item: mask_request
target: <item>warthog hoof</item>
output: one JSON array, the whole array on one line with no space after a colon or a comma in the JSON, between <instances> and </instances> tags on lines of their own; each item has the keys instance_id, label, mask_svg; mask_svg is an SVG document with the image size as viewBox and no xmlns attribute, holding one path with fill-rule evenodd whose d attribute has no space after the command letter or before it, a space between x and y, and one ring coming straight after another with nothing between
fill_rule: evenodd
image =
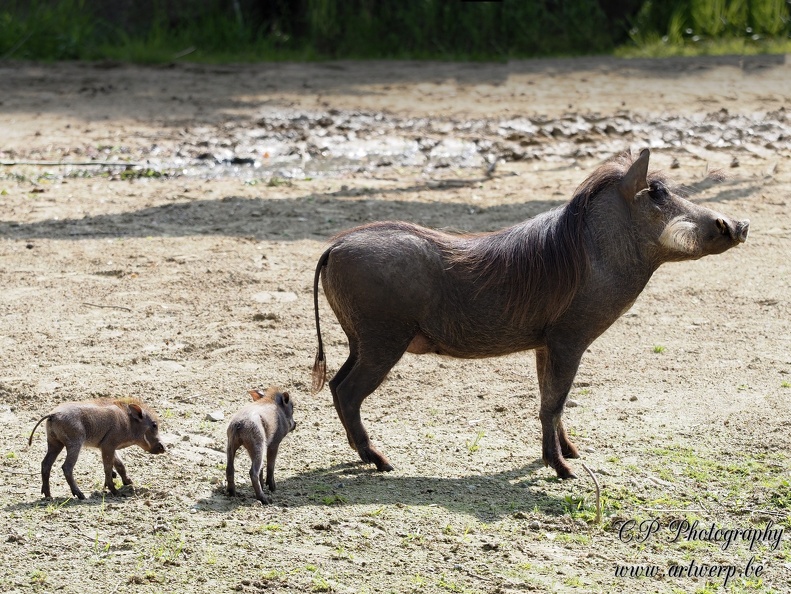
<instances>
[{"instance_id":1,"label":"warthog hoof","mask_svg":"<svg viewBox=\"0 0 791 594\"><path fill-rule=\"evenodd\" d=\"M386 471L388 472L393 470L393 466L389 462L387 458L376 450L373 446L369 446L366 448L358 448L358 452L362 461L365 463L372 463L376 465L378 471L382 472Z\"/></svg>"},{"instance_id":2,"label":"warthog hoof","mask_svg":"<svg viewBox=\"0 0 791 594\"><path fill-rule=\"evenodd\" d=\"M571 466L566 463L563 459L559 459L552 461L543 456L543 460L546 466L550 466L555 470L559 479L576 479L577 477Z\"/></svg>"},{"instance_id":3,"label":"warthog hoof","mask_svg":"<svg viewBox=\"0 0 791 594\"><path fill-rule=\"evenodd\" d=\"M567 465L563 465L562 467L555 469L557 474L558 478L563 480L568 479L574 479L578 478L571 467Z\"/></svg>"},{"instance_id":4,"label":"warthog hoof","mask_svg":"<svg viewBox=\"0 0 791 594\"><path fill-rule=\"evenodd\" d=\"M580 457L577 447L571 442L567 442L561 445L561 452L564 458L568 458L575 459Z\"/></svg>"}]
</instances>

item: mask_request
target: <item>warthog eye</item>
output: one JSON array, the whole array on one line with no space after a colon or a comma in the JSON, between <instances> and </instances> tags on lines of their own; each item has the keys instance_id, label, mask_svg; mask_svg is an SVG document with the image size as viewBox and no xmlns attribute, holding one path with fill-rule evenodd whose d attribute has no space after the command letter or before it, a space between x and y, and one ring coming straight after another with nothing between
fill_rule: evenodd
<instances>
[{"instance_id":1,"label":"warthog eye","mask_svg":"<svg viewBox=\"0 0 791 594\"><path fill-rule=\"evenodd\" d=\"M660 204L664 202L668 197L668 192L665 186L659 182L655 181L650 183L649 190L649 194L655 203Z\"/></svg>"},{"instance_id":2,"label":"warthog eye","mask_svg":"<svg viewBox=\"0 0 791 594\"><path fill-rule=\"evenodd\" d=\"M153 429L157 430L158 426L157 422L153 422L152 425Z\"/></svg>"}]
</instances>

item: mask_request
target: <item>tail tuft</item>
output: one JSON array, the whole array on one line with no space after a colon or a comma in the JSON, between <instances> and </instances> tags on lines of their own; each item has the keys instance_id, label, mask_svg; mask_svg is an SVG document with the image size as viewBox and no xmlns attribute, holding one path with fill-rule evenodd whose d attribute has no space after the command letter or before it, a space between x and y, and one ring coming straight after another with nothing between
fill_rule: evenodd
<instances>
[{"instance_id":1,"label":"tail tuft","mask_svg":"<svg viewBox=\"0 0 791 594\"><path fill-rule=\"evenodd\" d=\"M323 389L326 379L326 361L322 352L320 349L316 356L312 372L312 378L311 393L315 395Z\"/></svg>"}]
</instances>

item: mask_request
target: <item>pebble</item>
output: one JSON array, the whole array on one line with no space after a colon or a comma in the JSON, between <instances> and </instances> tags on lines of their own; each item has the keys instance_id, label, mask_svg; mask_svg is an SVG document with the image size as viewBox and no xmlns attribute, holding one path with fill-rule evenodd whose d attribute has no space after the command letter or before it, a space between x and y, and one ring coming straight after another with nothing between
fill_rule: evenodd
<instances>
[{"instance_id":1,"label":"pebble","mask_svg":"<svg viewBox=\"0 0 791 594\"><path fill-rule=\"evenodd\" d=\"M216 422L222 421L224 418L224 413L219 410L207 413L205 419L209 421Z\"/></svg>"},{"instance_id":2,"label":"pebble","mask_svg":"<svg viewBox=\"0 0 791 594\"><path fill-rule=\"evenodd\" d=\"M482 549L486 551L497 551L499 548L500 544L496 542L487 542L482 545Z\"/></svg>"},{"instance_id":3,"label":"pebble","mask_svg":"<svg viewBox=\"0 0 791 594\"><path fill-rule=\"evenodd\" d=\"M566 407L576 407L581 406L579 402L573 399L567 399L566 403Z\"/></svg>"}]
</instances>

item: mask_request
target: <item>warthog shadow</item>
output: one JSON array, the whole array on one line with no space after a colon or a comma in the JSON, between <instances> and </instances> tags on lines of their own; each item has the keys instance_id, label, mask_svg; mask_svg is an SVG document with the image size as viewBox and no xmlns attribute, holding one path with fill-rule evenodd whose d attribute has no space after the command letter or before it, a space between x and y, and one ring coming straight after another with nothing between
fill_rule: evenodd
<instances>
[{"instance_id":1,"label":"warthog shadow","mask_svg":"<svg viewBox=\"0 0 791 594\"><path fill-rule=\"evenodd\" d=\"M521 511L537 510L546 515L557 516L566 513L565 497L547 493L540 486L555 483L560 479L535 473L545 465L539 458L521 467L501 472L470 475L452 478L381 473L362 463L345 463L317 469L278 479L276 492L271 493L273 505L293 508L308 505L342 506L357 505L375 505L440 506L452 512L470 515L480 520L493 521ZM249 482L237 484L237 495L231 498L226 494L224 485L217 486L210 497L199 499L198 506L212 510L226 512L241 507L256 505L255 496ZM587 480L565 486L593 501L593 486Z\"/></svg>"}]
</instances>

